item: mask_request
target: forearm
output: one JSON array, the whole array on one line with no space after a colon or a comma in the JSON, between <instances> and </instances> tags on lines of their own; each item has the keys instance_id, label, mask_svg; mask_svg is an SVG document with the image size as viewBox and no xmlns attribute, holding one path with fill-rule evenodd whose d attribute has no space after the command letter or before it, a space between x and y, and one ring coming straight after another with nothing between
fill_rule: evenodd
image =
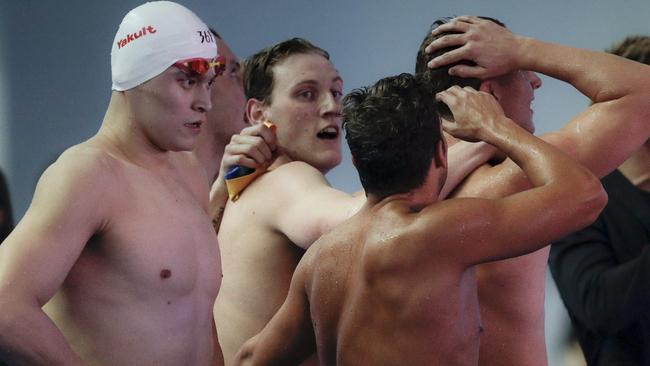
<instances>
[{"instance_id":1,"label":"forearm","mask_svg":"<svg viewBox=\"0 0 650 366\"><path fill-rule=\"evenodd\" d=\"M22 305L17 307L13 304L7 305L3 300L0 324L0 359L11 365L85 365L80 357L70 348L61 332L40 308Z\"/></svg>"},{"instance_id":2,"label":"forearm","mask_svg":"<svg viewBox=\"0 0 650 366\"><path fill-rule=\"evenodd\" d=\"M535 137L505 117L501 117L507 119L506 123L499 123L488 129L483 129L481 139L502 151L517 165L522 169L533 186L542 186L558 179L571 175L582 177L589 176L588 172L578 164L567 156L547 143Z\"/></svg>"},{"instance_id":3,"label":"forearm","mask_svg":"<svg viewBox=\"0 0 650 366\"><path fill-rule=\"evenodd\" d=\"M448 171L447 178L439 196L440 199L444 199L472 172L477 168L489 161L496 151L495 147L484 142L474 143L463 141L458 141L449 147L448 152Z\"/></svg>"},{"instance_id":4,"label":"forearm","mask_svg":"<svg viewBox=\"0 0 650 366\"><path fill-rule=\"evenodd\" d=\"M650 95L650 70L649 66L606 53L577 48L545 42L536 39L524 37L518 37L520 46L517 53L518 69L539 72L551 77L570 83L595 103L600 103L636 94L643 95Z\"/></svg>"}]
</instances>

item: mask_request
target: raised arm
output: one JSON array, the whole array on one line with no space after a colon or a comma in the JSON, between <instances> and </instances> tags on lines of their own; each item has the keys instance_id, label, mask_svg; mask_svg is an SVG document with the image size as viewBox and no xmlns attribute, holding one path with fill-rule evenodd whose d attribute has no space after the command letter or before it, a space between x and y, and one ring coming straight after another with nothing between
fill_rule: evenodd
<instances>
[{"instance_id":1,"label":"raised arm","mask_svg":"<svg viewBox=\"0 0 650 366\"><path fill-rule=\"evenodd\" d=\"M441 25L432 32L437 35L455 31L459 34L447 34L433 41L426 50L430 52L450 46L461 46L430 61L429 67L451 64L461 60L475 61L476 66L458 65L449 69L450 74L465 77L477 77L484 80L518 70L528 70L538 72L570 83L591 100L593 104L570 121L561 130L545 135L544 139L572 156L601 178L617 167L650 136L650 83L650 67L614 55L559 45L517 35L491 21L473 17L458 17L448 23Z\"/></svg>"},{"instance_id":2,"label":"raised arm","mask_svg":"<svg viewBox=\"0 0 650 366\"><path fill-rule=\"evenodd\" d=\"M472 143L460 140L449 147L447 152L448 164L448 171L446 180L439 195L439 199L445 199L471 172L491 159L494 155L496 150L493 146L483 142Z\"/></svg>"},{"instance_id":3,"label":"raised arm","mask_svg":"<svg viewBox=\"0 0 650 366\"><path fill-rule=\"evenodd\" d=\"M457 123L443 122L443 128L454 136L470 140L479 139L498 147L523 170L534 188L501 199L491 200L468 199L444 201L431 207L432 212L445 209L444 214L424 214L422 227L431 226L431 230L438 230L446 225L447 229L437 233L427 233L427 235L445 235L451 251L459 256L460 261L469 265L524 254L543 247L547 242L591 223L602 209L607 198L598 180L582 166L555 148L530 134L504 116L500 106L489 94L455 86L444 92L438 94L438 98L449 106ZM449 226L448 222L458 222L457 226Z\"/></svg>"},{"instance_id":4,"label":"raised arm","mask_svg":"<svg viewBox=\"0 0 650 366\"><path fill-rule=\"evenodd\" d=\"M293 276L289 291L284 303L263 330L244 344L235 357L234 365L297 365L316 351L313 328L311 319L309 302L306 291L306 282L309 275L308 264L313 258L315 251L311 250L304 255Z\"/></svg>"},{"instance_id":5,"label":"raised arm","mask_svg":"<svg viewBox=\"0 0 650 366\"><path fill-rule=\"evenodd\" d=\"M102 219L109 204L96 205L100 197L106 202L110 202L105 193L113 182L107 174L102 174L97 164L83 153L61 158L43 174L37 186L33 200L23 219L0 247L0 357L10 364L47 365L83 365L82 361L67 344L62 334L41 308L54 294L60 286L83 249L88 239L95 233L101 231L106 222Z\"/></svg>"}]
</instances>

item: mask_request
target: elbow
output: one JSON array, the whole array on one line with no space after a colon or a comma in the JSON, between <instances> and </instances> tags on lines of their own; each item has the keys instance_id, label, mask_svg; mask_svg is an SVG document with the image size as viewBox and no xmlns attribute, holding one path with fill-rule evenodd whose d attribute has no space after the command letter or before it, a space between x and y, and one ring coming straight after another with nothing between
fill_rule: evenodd
<instances>
[{"instance_id":1,"label":"elbow","mask_svg":"<svg viewBox=\"0 0 650 366\"><path fill-rule=\"evenodd\" d=\"M566 222L570 225L568 232L574 232L590 225L597 219L607 203L607 194L599 180L586 169L581 169L583 172L574 171L576 179L571 183L572 188L565 187L566 189L561 197L555 197L564 202L564 206L567 210Z\"/></svg>"},{"instance_id":2,"label":"elbow","mask_svg":"<svg viewBox=\"0 0 650 366\"><path fill-rule=\"evenodd\" d=\"M233 366L248 366L254 364L252 361L254 354L254 347L250 339L241 347L235 356L233 362Z\"/></svg>"},{"instance_id":3,"label":"elbow","mask_svg":"<svg viewBox=\"0 0 650 366\"><path fill-rule=\"evenodd\" d=\"M594 177L588 181L588 183L583 186L582 195L582 202L581 206L583 211L579 216L584 220L581 222L582 228L592 224L598 217L607 204L608 200L607 194L599 180Z\"/></svg>"}]
</instances>

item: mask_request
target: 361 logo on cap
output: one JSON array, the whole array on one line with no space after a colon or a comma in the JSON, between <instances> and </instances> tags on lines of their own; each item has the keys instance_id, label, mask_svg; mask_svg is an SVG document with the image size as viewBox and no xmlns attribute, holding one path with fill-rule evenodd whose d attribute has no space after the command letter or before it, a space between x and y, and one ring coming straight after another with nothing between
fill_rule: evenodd
<instances>
[{"instance_id":1,"label":"361 logo on cap","mask_svg":"<svg viewBox=\"0 0 650 366\"><path fill-rule=\"evenodd\" d=\"M138 32L132 33L127 34L125 38L121 39L117 42L118 49L120 49L125 46L129 43L141 37L143 37L148 34L152 34L157 32L157 31L153 26L149 25L150 26L142 27Z\"/></svg>"},{"instance_id":2,"label":"361 logo on cap","mask_svg":"<svg viewBox=\"0 0 650 366\"><path fill-rule=\"evenodd\" d=\"M204 31L206 30L202 31L197 31L197 32L201 38L201 43L213 43L214 41L214 39L211 32L209 31Z\"/></svg>"}]
</instances>

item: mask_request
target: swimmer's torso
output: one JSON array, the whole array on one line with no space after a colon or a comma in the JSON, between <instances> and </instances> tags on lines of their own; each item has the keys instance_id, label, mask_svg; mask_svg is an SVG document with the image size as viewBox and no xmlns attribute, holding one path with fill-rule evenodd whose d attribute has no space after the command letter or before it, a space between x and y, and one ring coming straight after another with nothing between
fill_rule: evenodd
<instances>
[{"instance_id":1,"label":"swimmer's torso","mask_svg":"<svg viewBox=\"0 0 650 366\"><path fill-rule=\"evenodd\" d=\"M280 307L286 298L294 271L304 252L286 236L273 227L272 222L282 208L287 192L283 192L282 182L290 178L292 169L297 163L283 165L278 169L259 176L243 193L236 202L228 202L219 231L219 240L224 274L221 288L214 309L214 316L225 361L228 366L243 343L261 331ZM314 359L309 360L306 364L316 364Z\"/></svg>"},{"instance_id":2,"label":"swimmer's torso","mask_svg":"<svg viewBox=\"0 0 650 366\"><path fill-rule=\"evenodd\" d=\"M117 153L87 142L69 154L68 158L74 158L74 154L91 152L97 156L97 164L104 164L112 176L115 186L106 197L84 197L96 201L98 205L109 205L109 216L104 225L88 242L57 293L44 307L72 347L89 365L210 365L216 348L210 310L219 288L220 262L215 233L205 210L207 199L207 186L188 153L176 153L168 169L155 173L125 160Z\"/></svg>"},{"instance_id":3,"label":"swimmer's torso","mask_svg":"<svg viewBox=\"0 0 650 366\"><path fill-rule=\"evenodd\" d=\"M402 229L408 226L415 215L398 212L393 208L384 207L372 212L367 211L359 214L321 238L309 254L309 281L306 287L321 364L326 365L477 365L480 327L474 272L441 260L424 266L417 263L422 253L413 250L416 238L409 238Z\"/></svg>"},{"instance_id":4,"label":"swimmer's torso","mask_svg":"<svg viewBox=\"0 0 650 366\"><path fill-rule=\"evenodd\" d=\"M487 263L479 264L476 268L481 317L484 331L481 335L480 362L481 366L502 365L521 365L542 366L547 364L544 328L544 302L546 265L548 257L549 246L527 255ZM496 199L530 188L527 180L521 180L521 173L515 175L510 171L501 171L497 175L487 163L471 174L451 196L456 197L476 197Z\"/></svg>"}]
</instances>

